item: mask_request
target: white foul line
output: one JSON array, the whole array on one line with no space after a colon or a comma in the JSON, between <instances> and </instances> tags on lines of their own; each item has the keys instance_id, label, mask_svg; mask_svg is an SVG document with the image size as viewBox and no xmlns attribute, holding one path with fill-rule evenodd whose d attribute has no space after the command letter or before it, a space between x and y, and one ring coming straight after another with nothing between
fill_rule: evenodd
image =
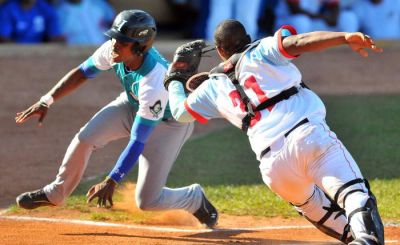
<instances>
[{"instance_id":1,"label":"white foul line","mask_svg":"<svg viewBox=\"0 0 400 245\"><path fill-rule=\"evenodd\" d=\"M275 226L253 227L235 228L213 229L183 229L163 227L152 226L136 225L123 224L103 222L72 219L43 218L41 217L17 216L3 216L8 210L0 210L0 219L14 220L19 221L38 221L56 223L76 224L83 225L93 226L122 228L143 230L158 231L162 232L197 233L226 232L249 231L275 230L294 229L313 229L316 227L309 225L305 225ZM388 224L384 227L399 227L399 224ZM388 240L384 243L397 243L400 241L394 240Z\"/></svg>"},{"instance_id":2,"label":"white foul line","mask_svg":"<svg viewBox=\"0 0 400 245\"><path fill-rule=\"evenodd\" d=\"M254 227L236 228L214 229L183 229L163 227L153 226L138 225L126 224L110 223L106 222L92 221L72 219L43 218L41 217L17 216L0 216L0 219L4 219L22 221L37 221L57 223L77 224L107 227L113 227L133 229L139 229L155 231L168 232L181 232L186 233L209 232L216 232L239 231L264 230L271 230L294 229L306 229L315 228L312 226L276 226Z\"/></svg>"}]
</instances>

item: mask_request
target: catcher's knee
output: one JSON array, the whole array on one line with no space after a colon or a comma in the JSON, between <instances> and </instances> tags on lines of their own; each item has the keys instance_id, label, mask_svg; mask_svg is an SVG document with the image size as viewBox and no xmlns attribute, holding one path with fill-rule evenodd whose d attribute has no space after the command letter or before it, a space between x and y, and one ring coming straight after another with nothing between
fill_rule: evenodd
<instances>
[{"instance_id":1,"label":"catcher's knee","mask_svg":"<svg viewBox=\"0 0 400 245\"><path fill-rule=\"evenodd\" d=\"M347 223L347 219L345 215L345 211L341 208L334 202L320 189L316 186L313 194L304 204L300 205L295 205L296 210L318 229L322 232L345 243L349 242L353 239L349 231L349 227Z\"/></svg>"}]
</instances>

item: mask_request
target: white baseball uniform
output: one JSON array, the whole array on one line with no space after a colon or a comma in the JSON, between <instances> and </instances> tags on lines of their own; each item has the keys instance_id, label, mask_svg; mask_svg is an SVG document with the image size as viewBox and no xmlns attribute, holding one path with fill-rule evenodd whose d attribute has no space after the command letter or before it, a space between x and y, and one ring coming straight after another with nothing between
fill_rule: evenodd
<instances>
[{"instance_id":1,"label":"white baseball uniform","mask_svg":"<svg viewBox=\"0 0 400 245\"><path fill-rule=\"evenodd\" d=\"M347 215L357 208L363 207L369 197L367 189L363 183L358 183L347 187L338 194L338 189L354 179L364 179L353 158L333 132L329 128L325 122L326 110L322 100L312 91L300 86L301 80L301 73L291 61L294 57L287 53L283 48L281 36L294 31L290 28L277 31L273 37L266 37L254 48L245 53L241 61L236 66L239 82L253 105L256 106L281 92L294 86L298 88L298 93L266 109L256 112L256 116L252 120L247 133L252 149L261 163L259 167L264 181L271 189L285 200L291 203L308 218L314 221L321 220L326 212L323 208L329 202L324 192L342 208L345 208ZM238 128L242 127L242 118L246 115L245 108L238 92L226 74L212 74L209 79L205 81L192 93L186 99L182 84L175 80L169 85L170 105L173 116L179 121L188 121L196 119L200 122L205 123L212 118L225 118ZM341 235L347 222L345 215L327 220L324 224ZM362 224L352 221L355 230L363 230ZM270 146L271 151L261 157L261 152ZM293 129L296 124L306 119L309 121ZM364 192L349 193L357 189ZM291 130L290 134L284 135Z\"/></svg>"}]
</instances>

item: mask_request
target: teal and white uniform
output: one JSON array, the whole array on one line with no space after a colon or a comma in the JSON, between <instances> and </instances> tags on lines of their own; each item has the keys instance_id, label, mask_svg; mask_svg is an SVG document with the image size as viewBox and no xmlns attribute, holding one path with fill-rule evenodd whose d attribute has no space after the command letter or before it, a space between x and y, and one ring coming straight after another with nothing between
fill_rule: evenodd
<instances>
[{"instance_id":1,"label":"teal and white uniform","mask_svg":"<svg viewBox=\"0 0 400 245\"><path fill-rule=\"evenodd\" d=\"M56 205L61 205L77 186L81 179L91 154L94 149L102 147L111 141L130 136L129 142L117 161L109 176L117 182L121 182L123 178L132 168L137 161L139 162L139 171L136 188L136 203L139 208L149 210L184 209L192 213L200 207L202 199L202 190L199 184L195 184L181 188L173 189L165 187L168 174L184 143L190 136L193 130L193 123L185 124L176 122L171 116L168 104L168 94L163 85L163 81L167 68L168 63L153 47L145 54L144 61L140 68L134 71L129 71L123 63L113 63L111 58L112 48L111 41L107 41L95 51L93 55L80 65L81 72L88 78L94 78L100 72L113 69L125 90L120 96L100 110L75 136L67 151L56 179L44 188L49 201Z\"/></svg>"}]
</instances>

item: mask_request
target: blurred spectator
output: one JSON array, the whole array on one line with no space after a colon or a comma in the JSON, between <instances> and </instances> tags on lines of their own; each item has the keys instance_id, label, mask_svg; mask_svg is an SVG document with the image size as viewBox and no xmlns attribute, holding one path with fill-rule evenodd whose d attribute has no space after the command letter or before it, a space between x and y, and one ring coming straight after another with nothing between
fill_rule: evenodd
<instances>
[{"instance_id":1,"label":"blurred spectator","mask_svg":"<svg viewBox=\"0 0 400 245\"><path fill-rule=\"evenodd\" d=\"M357 15L360 21L361 30L375 39L400 39L400 0L359 0L354 2L353 8Z\"/></svg>"},{"instance_id":2,"label":"blurred spectator","mask_svg":"<svg viewBox=\"0 0 400 245\"><path fill-rule=\"evenodd\" d=\"M44 0L49 4L55 6L61 2L65 0Z\"/></svg>"},{"instance_id":3,"label":"blurred spectator","mask_svg":"<svg viewBox=\"0 0 400 245\"><path fill-rule=\"evenodd\" d=\"M353 9L353 5L359 0L339 0L340 8L342 9L349 10Z\"/></svg>"},{"instance_id":4,"label":"blurred spectator","mask_svg":"<svg viewBox=\"0 0 400 245\"><path fill-rule=\"evenodd\" d=\"M57 15L53 7L43 0L7 0L0 9L0 42L12 42L29 44L47 42L60 42L64 41L59 26Z\"/></svg>"},{"instance_id":5,"label":"blurred spectator","mask_svg":"<svg viewBox=\"0 0 400 245\"><path fill-rule=\"evenodd\" d=\"M267 1L261 1L258 23L258 37L261 38L272 35L275 33L274 28L276 15L275 14L275 9L278 3L278 0L269 0Z\"/></svg>"},{"instance_id":6,"label":"blurred spectator","mask_svg":"<svg viewBox=\"0 0 400 245\"><path fill-rule=\"evenodd\" d=\"M251 0L247 1L243 0L210 0L209 14L208 21L206 29L206 40L213 40L213 35L214 31L218 24L224 20L229 19L235 19L241 22L245 26L247 33L251 36L252 40L256 39L258 35L258 23L259 11L261 0Z\"/></svg>"},{"instance_id":7,"label":"blurred spectator","mask_svg":"<svg viewBox=\"0 0 400 245\"><path fill-rule=\"evenodd\" d=\"M286 24L293 25L299 33L303 33L318 30L354 32L359 30L359 23L356 14L350 10L342 8L340 9L339 0L281 0L276 7L276 28Z\"/></svg>"},{"instance_id":8,"label":"blurred spectator","mask_svg":"<svg viewBox=\"0 0 400 245\"><path fill-rule=\"evenodd\" d=\"M168 0L169 5L172 7L172 10L177 18L178 23L178 27L183 31L183 38L192 39L200 38L204 38L205 34L205 28L207 21L209 5L209 0Z\"/></svg>"},{"instance_id":9,"label":"blurred spectator","mask_svg":"<svg viewBox=\"0 0 400 245\"><path fill-rule=\"evenodd\" d=\"M111 26L115 14L113 8L104 0L65 0L56 6L60 22L60 26L68 45L96 45L101 44L106 41L106 37L103 33Z\"/></svg>"}]
</instances>

